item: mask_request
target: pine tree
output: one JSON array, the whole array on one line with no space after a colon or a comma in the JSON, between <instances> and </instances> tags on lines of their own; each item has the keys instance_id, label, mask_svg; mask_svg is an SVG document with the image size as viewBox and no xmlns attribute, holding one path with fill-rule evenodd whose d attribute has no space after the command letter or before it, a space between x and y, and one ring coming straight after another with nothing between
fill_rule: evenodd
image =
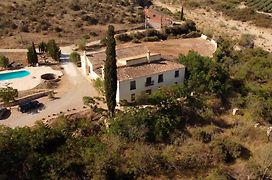
<instances>
[{"instance_id":1,"label":"pine tree","mask_svg":"<svg viewBox=\"0 0 272 180\"><path fill-rule=\"evenodd\" d=\"M38 63L38 58L37 53L35 47L35 45L32 41L32 46L29 47L28 50L27 54L28 64L34 65Z\"/></svg>"},{"instance_id":2,"label":"pine tree","mask_svg":"<svg viewBox=\"0 0 272 180\"><path fill-rule=\"evenodd\" d=\"M110 115L112 117L114 114L115 109L116 105L116 101L117 81L117 74L116 55L116 42L114 37L115 31L114 33L114 28L111 24L108 28L106 40L107 47L106 50L106 58L104 70L104 74L105 92L106 100Z\"/></svg>"}]
</instances>

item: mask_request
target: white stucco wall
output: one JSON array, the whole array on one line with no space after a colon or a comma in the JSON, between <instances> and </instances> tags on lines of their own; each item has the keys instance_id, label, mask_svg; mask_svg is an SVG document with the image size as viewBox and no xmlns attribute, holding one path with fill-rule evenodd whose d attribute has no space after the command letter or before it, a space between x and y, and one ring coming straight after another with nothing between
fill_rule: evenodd
<instances>
[{"instance_id":1,"label":"white stucco wall","mask_svg":"<svg viewBox=\"0 0 272 180\"><path fill-rule=\"evenodd\" d=\"M145 91L150 89L153 91L159 88L160 87L166 86L173 85L176 83L182 83L184 82L185 68L181 68L183 69L178 69L171 71L150 75L138 78L131 80L121 81L120 83L118 80L118 87L116 99L117 102L120 102L120 100L126 100L129 102L131 102L131 94L136 94L136 99L141 93L145 93ZM146 79L147 77L151 77L154 82L154 85L146 87L145 82L146 84ZM132 81L135 80L136 82L136 89L134 90L130 90L130 82ZM163 77L164 81L160 83L158 83L158 78L159 74L163 74ZM175 71L178 70L179 70L179 77L175 78Z\"/></svg>"},{"instance_id":2,"label":"white stucco wall","mask_svg":"<svg viewBox=\"0 0 272 180\"><path fill-rule=\"evenodd\" d=\"M85 60L86 56L82 55L84 56L79 57L81 58L81 65L82 71L84 75L87 75L87 72L86 67L87 69L86 64L86 58Z\"/></svg>"}]
</instances>

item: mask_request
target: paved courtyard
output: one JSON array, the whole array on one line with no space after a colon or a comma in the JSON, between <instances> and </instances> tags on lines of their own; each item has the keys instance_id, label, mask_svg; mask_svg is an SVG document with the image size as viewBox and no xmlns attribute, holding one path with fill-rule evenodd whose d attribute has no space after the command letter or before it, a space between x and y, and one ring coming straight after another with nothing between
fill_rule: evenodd
<instances>
[{"instance_id":1,"label":"paved courtyard","mask_svg":"<svg viewBox=\"0 0 272 180\"><path fill-rule=\"evenodd\" d=\"M94 87L92 85L86 78L82 76L81 72L70 62L66 62L61 65L64 69L64 75L62 79L63 85L56 91L57 93L56 95L57 99L52 101L46 97L38 99L40 103L41 102L45 104L45 108L38 112L30 114L18 112L15 106L12 110L11 116L7 119L3 120L0 120L0 124L3 124L13 128L18 126L21 127L26 126L30 126L34 125L37 120L42 120L42 118L48 118L48 116L52 117L53 114L58 114L61 112L67 112L68 109L74 109L78 110L83 108L83 100L81 99L85 96L97 96L98 94Z\"/></svg>"},{"instance_id":2,"label":"paved courtyard","mask_svg":"<svg viewBox=\"0 0 272 180\"><path fill-rule=\"evenodd\" d=\"M11 87L20 91L28 90L33 88L40 84L41 82L41 75L49 73L57 76L61 76L64 74L60 71L53 70L51 67L44 66L40 66L42 67L26 67L22 69L18 70L10 71L11 70L3 71L0 74L15 72L25 70L29 72L30 73L28 76L21 78L12 79L3 81L0 82L0 87L4 87L6 83L7 85Z\"/></svg>"}]
</instances>

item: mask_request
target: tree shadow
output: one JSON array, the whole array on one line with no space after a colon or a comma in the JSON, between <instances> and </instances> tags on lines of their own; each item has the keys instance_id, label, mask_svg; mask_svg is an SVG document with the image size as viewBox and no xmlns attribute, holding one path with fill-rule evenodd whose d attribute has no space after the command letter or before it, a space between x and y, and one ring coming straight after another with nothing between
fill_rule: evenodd
<instances>
[{"instance_id":1,"label":"tree shadow","mask_svg":"<svg viewBox=\"0 0 272 180\"><path fill-rule=\"evenodd\" d=\"M43 110L47 107L42 103L40 103L39 107L33 108L28 111L27 114L36 114L41 113L39 112Z\"/></svg>"},{"instance_id":2,"label":"tree shadow","mask_svg":"<svg viewBox=\"0 0 272 180\"><path fill-rule=\"evenodd\" d=\"M190 108L187 108L183 109L182 113L185 120L184 122L183 120L183 126L188 126L186 125L192 126L196 126L201 127L210 125L214 125L220 128L224 128L224 129L228 128L232 128L234 126L233 124L229 124L223 120L222 119L218 120L212 118L208 118L206 119L202 117L193 110L189 109Z\"/></svg>"},{"instance_id":3,"label":"tree shadow","mask_svg":"<svg viewBox=\"0 0 272 180\"><path fill-rule=\"evenodd\" d=\"M4 114L0 119L0 120L4 120L10 117L11 114L11 110L7 110Z\"/></svg>"}]
</instances>

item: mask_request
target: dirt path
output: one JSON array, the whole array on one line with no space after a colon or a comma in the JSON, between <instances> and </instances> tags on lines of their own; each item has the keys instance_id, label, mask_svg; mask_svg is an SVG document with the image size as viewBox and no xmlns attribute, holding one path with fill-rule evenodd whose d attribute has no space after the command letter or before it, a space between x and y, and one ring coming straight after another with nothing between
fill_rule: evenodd
<instances>
[{"instance_id":1,"label":"dirt path","mask_svg":"<svg viewBox=\"0 0 272 180\"><path fill-rule=\"evenodd\" d=\"M255 36L255 45L261 47L266 50L270 52L272 52L272 29L270 28L265 28L257 27L253 25L248 22L244 22L232 20L222 15L222 13L218 13L212 10L206 11L208 10L202 9L197 9L193 10L185 10L185 16L190 19L194 20L196 22L200 29L210 29L211 32L218 34L228 34L232 37L237 38L242 34L250 34ZM154 0L153 2L155 5L167 8L174 13L180 10L180 6L171 5L162 3L158 0Z\"/></svg>"}]
</instances>

